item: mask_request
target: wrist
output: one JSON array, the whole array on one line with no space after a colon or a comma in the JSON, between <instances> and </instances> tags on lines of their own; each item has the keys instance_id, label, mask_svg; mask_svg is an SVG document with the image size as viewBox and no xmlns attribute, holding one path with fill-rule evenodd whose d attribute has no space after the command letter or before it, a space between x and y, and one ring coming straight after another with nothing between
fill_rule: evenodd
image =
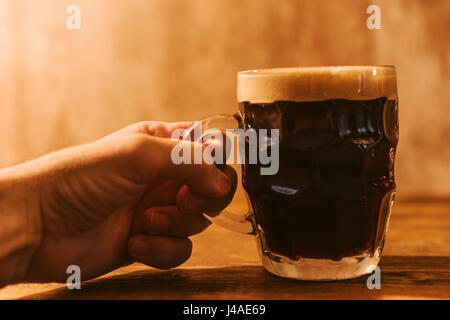
<instances>
[{"instance_id":1,"label":"wrist","mask_svg":"<svg viewBox=\"0 0 450 320\"><path fill-rule=\"evenodd\" d=\"M33 257L41 242L42 236L42 221L39 202L39 191L37 180L29 175L26 170L27 166L21 166L0 170L0 287L4 285L21 282L25 277Z\"/></svg>"}]
</instances>

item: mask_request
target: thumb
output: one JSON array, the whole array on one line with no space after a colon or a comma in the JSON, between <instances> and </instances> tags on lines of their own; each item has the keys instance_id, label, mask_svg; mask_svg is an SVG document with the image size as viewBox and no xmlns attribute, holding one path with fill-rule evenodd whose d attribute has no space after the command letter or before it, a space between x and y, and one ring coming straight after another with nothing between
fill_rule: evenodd
<instances>
[{"instance_id":1,"label":"thumb","mask_svg":"<svg viewBox=\"0 0 450 320\"><path fill-rule=\"evenodd\" d=\"M203 162L200 164L187 163L175 164L172 158L172 150L176 147L185 150L190 150L192 156L195 145L200 148L202 144L181 140L175 140L144 135L131 136L133 140L129 142L125 156L130 159L131 168L135 173L139 177L148 183L157 178L175 179L183 181L189 188L193 192L209 197L216 198L222 198L227 196L233 188L230 179L213 164L207 164Z\"/></svg>"}]
</instances>

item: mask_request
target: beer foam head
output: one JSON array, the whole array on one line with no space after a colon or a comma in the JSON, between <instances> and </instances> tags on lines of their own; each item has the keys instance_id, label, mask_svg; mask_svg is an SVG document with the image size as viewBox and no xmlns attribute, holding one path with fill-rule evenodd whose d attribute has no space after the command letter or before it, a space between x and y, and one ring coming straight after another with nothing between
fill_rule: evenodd
<instances>
[{"instance_id":1,"label":"beer foam head","mask_svg":"<svg viewBox=\"0 0 450 320\"><path fill-rule=\"evenodd\" d=\"M320 101L332 99L365 100L374 99L380 97L395 98L397 93L396 69L392 66L343 66L333 67L284 68L264 69L238 72L237 92L238 102L268 103L276 101Z\"/></svg>"}]
</instances>

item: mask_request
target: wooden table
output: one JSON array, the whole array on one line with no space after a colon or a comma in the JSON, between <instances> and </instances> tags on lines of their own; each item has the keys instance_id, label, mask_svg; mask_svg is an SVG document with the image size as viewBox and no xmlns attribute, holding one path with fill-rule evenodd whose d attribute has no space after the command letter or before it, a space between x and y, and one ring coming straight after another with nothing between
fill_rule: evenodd
<instances>
[{"instance_id":1,"label":"wooden table","mask_svg":"<svg viewBox=\"0 0 450 320\"><path fill-rule=\"evenodd\" d=\"M381 262L381 290L369 290L366 285L367 277L351 280L332 282L310 282L285 279L274 276L265 271L260 264L256 250L255 240L249 236L233 233L216 226L211 227L203 233L193 237L194 247L193 254L190 260L178 268L168 271L161 271L137 264L121 268L102 277L82 283L82 290L69 290L62 284L22 284L6 287L0 291L0 299L15 299L19 298L32 299L436 299L450 299L450 200L424 201L402 202L395 204L391 220L385 249Z\"/></svg>"}]
</instances>

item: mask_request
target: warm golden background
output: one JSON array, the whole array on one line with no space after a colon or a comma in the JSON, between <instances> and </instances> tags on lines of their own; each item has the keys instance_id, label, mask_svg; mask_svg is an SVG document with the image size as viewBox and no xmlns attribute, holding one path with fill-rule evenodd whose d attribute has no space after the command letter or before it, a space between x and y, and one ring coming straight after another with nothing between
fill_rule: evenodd
<instances>
[{"instance_id":1,"label":"warm golden background","mask_svg":"<svg viewBox=\"0 0 450 320\"><path fill-rule=\"evenodd\" d=\"M232 112L235 108L235 75L238 70L267 67L360 64L391 64L397 66L400 102L400 140L396 170L401 198L450 197L450 119L448 113L450 103L450 0L444 0L359 0L270 0L0 0L0 167L26 160L56 149L93 140L130 123L143 120L195 120L214 113ZM374 3L381 7L382 30L367 30L366 25L366 7ZM81 30L66 29L67 8L71 3L80 6L82 15Z\"/></svg>"}]
</instances>

